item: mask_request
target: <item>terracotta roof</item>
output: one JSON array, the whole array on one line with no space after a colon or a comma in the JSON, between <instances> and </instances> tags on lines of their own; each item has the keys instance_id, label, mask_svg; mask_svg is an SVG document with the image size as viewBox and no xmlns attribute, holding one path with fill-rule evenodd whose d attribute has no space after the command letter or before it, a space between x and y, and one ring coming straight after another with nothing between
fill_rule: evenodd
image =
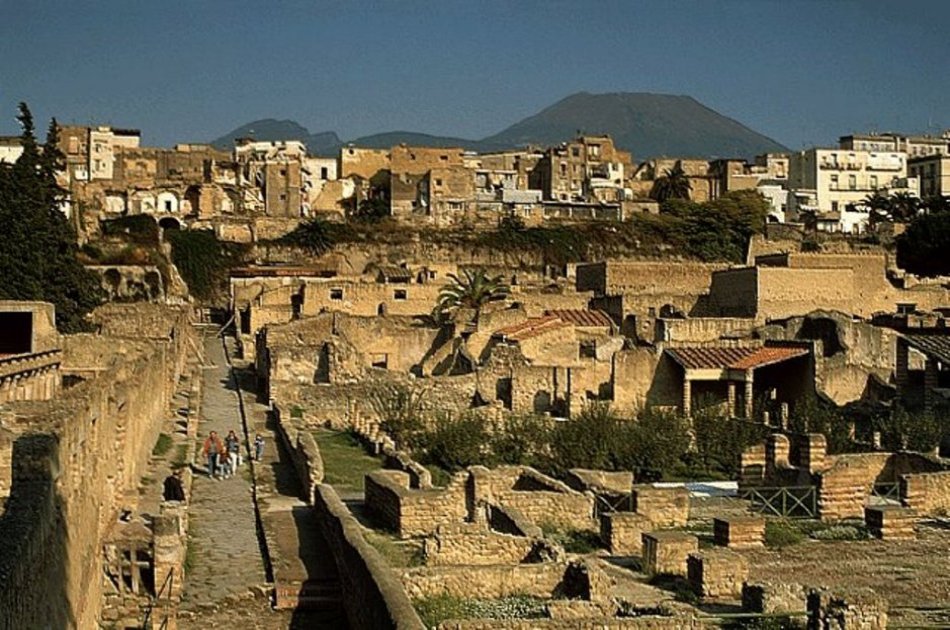
<instances>
[{"instance_id":1,"label":"terracotta roof","mask_svg":"<svg viewBox=\"0 0 950 630\"><path fill-rule=\"evenodd\" d=\"M567 327L571 325L555 315L547 315L537 318L529 318L523 322L504 327L495 331L494 335L501 336L510 341L521 341L532 338L551 331Z\"/></svg>"},{"instance_id":2,"label":"terracotta roof","mask_svg":"<svg viewBox=\"0 0 950 630\"><path fill-rule=\"evenodd\" d=\"M412 272L407 268L394 265L382 265L378 267L379 272L386 281L410 281L413 276Z\"/></svg>"},{"instance_id":3,"label":"terracotta roof","mask_svg":"<svg viewBox=\"0 0 950 630\"><path fill-rule=\"evenodd\" d=\"M566 309L562 310L548 310L544 312L545 316L553 315L564 321L579 327L612 327L613 323L609 317L604 311L598 310Z\"/></svg>"},{"instance_id":4,"label":"terracotta roof","mask_svg":"<svg viewBox=\"0 0 950 630\"><path fill-rule=\"evenodd\" d=\"M950 363L950 334L930 333L905 333L904 336L912 347L942 362Z\"/></svg>"},{"instance_id":5,"label":"terracotta roof","mask_svg":"<svg viewBox=\"0 0 950 630\"><path fill-rule=\"evenodd\" d=\"M230 272L230 277L295 277L299 276L304 277L327 277L330 275L336 275L337 271L334 266L327 265L325 266L255 266L233 268Z\"/></svg>"},{"instance_id":6,"label":"terracotta roof","mask_svg":"<svg viewBox=\"0 0 950 630\"><path fill-rule=\"evenodd\" d=\"M757 348L741 347L681 347L666 349L671 357L686 369L730 369L745 370L752 369L794 358L807 355L809 351L805 348L795 347L761 347Z\"/></svg>"}]
</instances>

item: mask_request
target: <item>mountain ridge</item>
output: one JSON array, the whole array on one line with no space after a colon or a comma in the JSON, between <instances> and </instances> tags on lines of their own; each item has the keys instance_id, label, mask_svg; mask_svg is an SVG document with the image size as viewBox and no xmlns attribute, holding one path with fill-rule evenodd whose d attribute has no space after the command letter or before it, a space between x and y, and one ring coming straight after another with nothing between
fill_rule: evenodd
<instances>
[{"instance_id":1,"label":"mountain ridge","mask_svg":"<svg viewBox=\"0 0 950 630\"><path fill-rule=\"evenodd\" d=\"M367 135L345 142L333 131L313 133L293 120L262 119L243 125L213 141L220 148L230 148L236 138L250 135L261 140L302 140L313 154L333 154L346 144L374 148L386 148L403 143L420 146L455 147L481 152L523 148L528 145L552 146L569 140L579 132L590 135L609 134L619 148L630 151L636 160L665 156L712 158L750 158L760 153L789 151L783 145L732 118L719 113L691 96L640 92L614 92L599 94L577 91L496 133L479 140L406 131L390 131Z\"/></svg>"}]
</instances>

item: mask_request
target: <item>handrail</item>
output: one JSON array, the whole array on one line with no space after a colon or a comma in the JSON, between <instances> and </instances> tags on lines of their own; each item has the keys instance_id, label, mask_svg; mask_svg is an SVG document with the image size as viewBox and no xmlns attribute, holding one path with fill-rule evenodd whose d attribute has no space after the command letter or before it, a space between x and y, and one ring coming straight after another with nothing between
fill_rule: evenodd
<instances>
[{"instance_id":1,"label":"handrail","mask_svg":"<svg viewBox=\"0 0 950 630\"><path fill-rule=\"evenodd\" d=\"M142 626L143 630L147 630L150 619L156 602L161 599L166 590L170 594L174 584L174 579L175 569L173 568L169 572L162 585L156 592L155 596L150 598L143 620ZM162 623L161 628L167 627L167 616Z\"/></svg>"}]
</instances>

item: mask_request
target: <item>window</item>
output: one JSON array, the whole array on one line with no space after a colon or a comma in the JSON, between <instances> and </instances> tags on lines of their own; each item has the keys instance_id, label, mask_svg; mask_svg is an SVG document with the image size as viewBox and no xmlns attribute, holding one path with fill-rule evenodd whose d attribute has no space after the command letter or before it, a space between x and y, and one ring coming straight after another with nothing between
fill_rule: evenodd
<instances>
[{"instance_id":1,"label":"window","mask_svg":"<svg viewBox=\"0 0 950 630\"><path fill-rule=\"evenodd\" d=\"M388 369L388 354L384 353L375 353L371 355L371 363L373 368Z\"/></svg>"},{"instance_id":2,"label":"window","mask_svg":"<svg viewBox=\"0 0 950 630\"><path fill-rule=\"evenodd\" d=\"M830 177L830 186L829 186L831 190L837 190L839 186L839 178L837 174L831 174Z\"/></svg>"},{"instance_id":3,"label":"window","mask_svg":"<svg viewBox=\"0 0 950 630\"><path fill-rule=\"evenodd\" d=\"M337 301L343 300L344 296L344 292L342 288L334 288L330 290L330 299Z\"/></svg>"},{"instance_id":4,"label":"window","mask_svg":"<svg viewBox=\"0 0 950 630\"><path fill-rule=\"evenodd\" d=\"M560 173L563 177L567 175L567 164L561 161L560 166Z\"/></svg>"},{"instance_id":5,"label":"window","mask_svg":"<svg viewBox=\"0 0 950 630\"><path fill-rule=\"evenodd\" d=\"M164 203L164 208L166 212L172 212L173 209L172 206L173 205L171 200L165 200Z\"/></svg>"},{"instance_id":6,"label":"window","mask_svg":"<svg viewBox=\"0 0 950 630\"><path fill-rule=\"evenodd\" d=\"M281 177L282 176L286 176L286 169L280 169L279 173Z\"/></svg>"},{"instance_id":7,"label":"window","mask_svg":"<svg viewBox=\"0 0 950 630\"><path fill-rule=\"evenodd\" d=\"M321 167L320 175L321 179L326 180L328 179L328 168L326 167Z\"/></svg>"},{"instance_id":8,"label":"window","mask_svg":"<svg viewBox=\"0 0 950 630\"><path fill-rule=\"evenodd\" d=\"M571 152L573 157L578 157L580 156L580 152L578 147L573 147Z\"/></svg>"},{"instance_id":9,"label":"window","mask_svg":"<svg viewBox=\"0 0 950 630\"><path fill-rule=\"evenodd\" d=\"M407 289L394 289L394 299L402 301L406 300L408 296Z\"/></svg>"},{"instance_id":10,"label":"window","mask_svg":"<svg viewBox=\"0 0 950 630\"><path fill-rule=\"evenodd\" d=\"M878 187L878 179L876 175L871 175L870 178L870 188L876 190Z\"/></svg>"},{"instance_id":11,"label":"window","mask_svg":"<svg viewBox=\"0 0 950 630\"><path fill-rule=\"evenodd\" d=\"M448 160L448 156L446 155L441 155L440 157L440 161L444 161L447 162Z\"/></svg>"},{"instance_id":12,"label":"window","mask_svg":"<svg viewBox=\"0 0 950 630\"><path fill-rule=\"evenodd\" d=\"M435 184L437 187L441 187L443 184L443 180L439 178L435 179Z\"/></svg>"},{"instance_id":13,"label":"window","mask_svg":"<svg viewBox=\"0 0 950 630\"><path fill-rule=\"evenodd\" d=\"M286 193L281 193L279 194L279 198L281 201L285 201L287 198L287 197Z\"/></svg>"},{"instance_id":14,"label":"window","mask_svg":"<svg viewBox=\"0 0 950 630\"><path fill-rule=\"evenodd\" d=\"M857 188L857 180L856 175L852 174L850 175L849 176L849 189L854 190Z\"/></svg>"}]
</instances>

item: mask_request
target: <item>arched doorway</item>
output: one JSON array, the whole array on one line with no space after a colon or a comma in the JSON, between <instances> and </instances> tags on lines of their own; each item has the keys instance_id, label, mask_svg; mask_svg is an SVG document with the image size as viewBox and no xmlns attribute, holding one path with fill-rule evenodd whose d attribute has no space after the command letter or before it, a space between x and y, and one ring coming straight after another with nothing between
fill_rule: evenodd
<instances>
[{"instance_id":1,"label":"arched doorway","mask_svg":"<svg viewBox=\"0 0 950 630\"><path fill-rule=\"evenodd\" d=\"M160 228L164 230L180 230L182 226L180 222L177 218L171 217L162 217L158 223Z\"/></svg>"}]
</instances>

